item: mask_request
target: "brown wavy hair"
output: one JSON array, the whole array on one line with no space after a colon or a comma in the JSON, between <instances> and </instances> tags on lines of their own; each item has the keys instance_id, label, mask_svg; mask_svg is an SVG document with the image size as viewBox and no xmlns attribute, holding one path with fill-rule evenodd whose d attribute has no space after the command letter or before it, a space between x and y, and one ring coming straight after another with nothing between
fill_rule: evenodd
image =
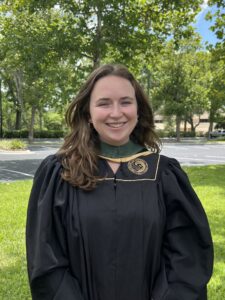
<instances>
[{"instance_id":1,"label":"brown wavy hair","mask_svg":"<svg viewBox=\"0 0 225 300\"><path fill-rule=\"evenodd\" d=\"M140 85L126 67L120 65L108 64L99 67L92 72L87 80L81 88L78 94L68 107L66 114L66 122L71 131L65 138L64 143L57 154L61 158L63 169L61 177L74 186L77 186L85 190L91 190L96 187L97 182L99 181L98 170L98 157L100 146L98 134L91 124L89 123L90 115L89 111L90 103L90 96L97 81L101 78L111 75L122 77L130 81L134 89L138 106L138 122L130 137L133 141L149 148L155 152L160 152L160 141L154 130L154 124L153 113L147 97Z\"/></svg>"}]
</instances>

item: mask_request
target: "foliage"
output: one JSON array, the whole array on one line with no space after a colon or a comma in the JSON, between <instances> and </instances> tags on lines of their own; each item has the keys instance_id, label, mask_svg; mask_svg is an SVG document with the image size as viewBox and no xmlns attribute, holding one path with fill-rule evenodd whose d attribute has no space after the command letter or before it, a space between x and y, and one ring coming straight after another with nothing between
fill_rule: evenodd
<instances>
[{"instance_id":1,"label":"foliage","mask_svg":"<svg viewBox=\"0 0 225 300\"><path fill-rule=\"evenodd\" d=\"M17 115L15 129L21 129L21 122L30 118L30 123L24 122L27 129L33 129L35 121L35 113L47 106L61 107L70 100L71 93L73 90L72 83L74 80L79 81L75 74L71 76L73 67L73 74L76 68L69 63L60 60L65 53L60 53L61 41L59 29L61 24L66 24L64 19L58 11L49 11L29 14L28 10L20 9L17 2L17 7L5 3L0 7L1 11L0 18L1 19L0 38L1 45L0 50L0 57L2 58L0 65L1 75L3 79L4 85L8 91L4 98L14 103L14 107Z\"/></svg>"},{"instance_id":2,"label":"foliage","mask_svg":"<svg viewBox=\"0 0 225 300\"><path fill-rule=\"evenodd\" d=\"M62 126L62 118L58 113L48 112L49 113L45 114L44 118L44 122L45 126L48 130L61 130Z\"/></svg>"},{"instance_id":3,"label":"foliage","mask_svg":"<svg viewBox=\"0 0 225 300\"><path fill-rule=\"evenodd\" d=\"M69 16L69 20L67 30L69 37L68 41L70 45L74 45L74 49L82 56L92 61L94 67L99 65L100 61L107 57L108 51L117 56L117 60L126 64L132 65L133 60L140 52L144 54L147 59L154 49L160 47L161 42L170 34L174 34L179 38L184 34L187 34L188 29L183 33L182 29L186 25L190 24L199 8L201 1L190 1L186 2L174 1L161 1L157 0L147 1L142 1L132 0L128 2L121 0L110 0L102 1L96 0L92 1L84 0L77 2L71 0L67 1L43 1L31 0L27 2L32 12L40 10L45 10L54 7L58 7L64 14Z\"/></svg>"},{"instance_id":4,"label":"foliage","mask_svg":"<svg viewBox=\"0 0 225 300\"><path fill-rule=\"evenodd\" d=\"M61 115L90 71L101 63L118 62L127 65L146 87L147 92L155 97L158 92L157 88L165 86L169 87L167 98L177 96L180 100L164 106L166 113L173 114L180 118L184 118L190 123L194 131L197 124L193 124L192 113L201 113L204 107L208 108L207 97L208 87L205 83L210 72L206 70L208 61L206 53L194 56L194 51L199 52L197 42L188 44L193 33L193 29L190 25L199 11L202 0L179 1L139 0L126 1L122 0L91 1L85 0L76 1L52 0L48 1L26 0L2 0L0 5L0 76L3 82L3 123L4 129L29 130L29 137L33 137L35 128L43 129L44 110L53 110ZM173 37L173 57L166 56L163 50L170 37ZM160 101L154 101L154 109L161 106ZM48 128L59 128L59 124L52 125ZM161 66L165 58L163 77ZM176 75L170 82L172 73ZM166 62L171 64L165 68ZM204 71L206 76L201 76Z\"/></svg>"},{"instance_id":5,"label":"foliage","mask_svg":"<svg viewBox=\"0 0 225 300\"><path fill-rule=\"evenodd\" d=\"M216 123L215 129L225 129L225 117L224 116L219 118L218 117L217 125Z\"/></svg>"},{"instance_id":6,"label":"foliage","mask_svg":"<svg viewBox=\"0 0 225 300\"><path fill-rule=\"evenodd\" d=\"M34 137L37 138L61 138L65 136L65 132L62 130L44 130L42 131L35 131L34 133Z\"/></svg>"},{"instance_id":7,"label":"foliage","mask_svg":"<svg viewBox=\"0 0 225 300\"><path fill-rule=\"evenodd\" d=\"M0 149L7 150L22 150L26 149L26 145L27 146L25 142L24 142L20 140L14 139L12 140L0 140Z\"/></svg>"},{"instance_id":8,"label":"foliage","mask_svg":"<svg viewBox=\"0 0 225 300\"><path fill-rule=\"evenodd\" d=\"M34 133L34 137L37 138L60 138L65 136L65 132L61 129L59 130L35 130ZM3 131L3 137L6 138L10 139L15 138L20 138L27 139L28 137L28 130L16 130L18 131L13 130L11 131Z\"/></svg>"},{"instance_id":9,"label":"foliage","mask_svg":"<svg viewBox=\"0 0 225 300\"><path fill-rule=\"evenodd\" d=\"M210 12L206 15L206 19L212 21L213 19L213 24L210 28L216 35L218 39L218 42L214 45L209 45L209 47L208 47L213 54L216 58L218 60L220 60L225 61L225 4L224 0L209 0L207 4L215 7L216 5L216 10L214 13L210 13Z\"/></svg>"},{"instance_id":10,"label":"foliage","mask_svg":"<svg viewBox=\"0 0 225 300\"><path fill-rule=\"evenodd\" d=\"M160 53L157 66L153 72L153 75L155 82L151 92L154 106L161 110L166 116L176 116L177 134L178 140L180 135L180 124L181 120L188 121L192 127L192 131L195 131L195 129L198 124L193 124L193 115L196 114L200 115L209 107L208 96L208 88L210 76L209 67L210 56L206 52L202 52L199 38L197 35L189 39L185 39L180 42L179 50L177 51L173 40L169 42L162 53Z\"/></svg>"},{"instance_id":11,"label":"foliage","mask_svg":"<svg viewBox=\"0 0 225 300\"><path fill-rule=\"evenodd\" d=\"M224 47L225 45L225 33L224 29L225 23L225 16L224 12L225 6L225 2L222 0L209 0L208 3L210 5L216 5L217 7L215 14L208 13L206 17L209 20L215 19L215 21L212 27L211 28L216 34L218 39L220 39L223 44Z\"/></svg>"},{"instance_id":12,"label":"foliage","mask_svg":"<svg viewBox=\"0 0 225 300\"><path fill-rule=\"evenodd\" d=\"M209 97L210 104L209 115L210 124L209 131L212 131L213 127L213 122L217 122L221 120L221 115L224 111L225 103L225 92L224 94L225 88L225 61L221 60L216 60L214 56L213 59L211 63L211 70L212 76L210 84Z\"/></svg>"},{"instance_id":13,"label":"foliage","mask_svg":"<svg viewBox=\"0 0 225 300\"><path fill-rule=\"evenodd\" d=\"M177 133L173 130L168 131L166 130L157 130L157 134L158 134L160 138L175 138L177 137ZM191 131L186 131L188 132L181 131L180 133L180 137L186 137L184 138L188 137L192 138L196 137L196 133Z\"/></svg>"}]
</instances>

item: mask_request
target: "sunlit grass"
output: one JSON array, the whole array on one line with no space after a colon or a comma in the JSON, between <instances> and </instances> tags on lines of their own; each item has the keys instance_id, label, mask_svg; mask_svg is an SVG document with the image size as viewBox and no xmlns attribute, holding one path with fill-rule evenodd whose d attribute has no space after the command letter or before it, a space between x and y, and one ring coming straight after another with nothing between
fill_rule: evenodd
<instances>
[{"instance_id":1,"label":"sunlit grass","mask_svg":"<svg viewBox=\"0 0 225 300\"><path fill-rule=\"evenodd\" d=\"M6 140L2 139L4 140L0 140L0 150L23 150L27 148L27 144L23 141L18 139L10 139Z\"/></svg>"},{"instance_id":2,"label":"sunlit grass","mask_svg":"<svg viewBox=\"0 0 225 300\"><path fill-rule=\"evenodd\" d=\"M27 204L32 182L33 181L20 181L9 183L0 183L0 275L0 299L5 300L31 300L27 279L25 248L25 227ZM218 165L216 166L192 167L186 167L185 169L207 213L211 228L214 242L215 256L214 273L208 287L208 300L220 300L224 299L225 291L225 197L225 165Z\"/></svg>"},{"instance_id":3,"label":"sunlit grass","mask_svg":"<svg viewBox=\"0 0 225 300\"><path fill-rule=\"evenodd\" d=\"M16 181L18 182L0 184L0 262L0 299L5 300L20 300L31 299L29 289L28 290L27 278L25 248L25 224L27 205L27 199L28 199L31 187L31 181Z\"/></svg>"},{"instance_id":4,"label":"sunlit grass","mask_svg":"<svg viewBox=\"0 0 225 300\"><path fill-rule=\"evenodd\" d=\"M209 221L212 233L214 244L214 252L215 259L213 276L209 284L208 291L208 300L220 300L224 299L225 295L225 288L224 284L225 280L225 165L214 166L194 167L185 168L188 173L190 179L206 211Z\"/></svg>"}]
</instances>

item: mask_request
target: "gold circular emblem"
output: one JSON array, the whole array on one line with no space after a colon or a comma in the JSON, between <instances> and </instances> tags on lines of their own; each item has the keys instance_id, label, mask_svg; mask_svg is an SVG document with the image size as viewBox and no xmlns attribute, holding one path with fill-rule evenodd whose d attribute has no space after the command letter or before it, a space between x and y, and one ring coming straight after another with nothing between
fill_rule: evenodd
<instances>
[{"instance_id":1,"label":"gold circular emblem","mask_svg":"<svg viewBox=\"0 0 225 300\"><path fill-rule=\"evenodd\" d=\"M147 172L148 168L148 165L145 160L139 158L135 158L137 159L134 159L128 162L128 169L132 172L138 175L141 175Z\"/></svg>"}]
</instances>

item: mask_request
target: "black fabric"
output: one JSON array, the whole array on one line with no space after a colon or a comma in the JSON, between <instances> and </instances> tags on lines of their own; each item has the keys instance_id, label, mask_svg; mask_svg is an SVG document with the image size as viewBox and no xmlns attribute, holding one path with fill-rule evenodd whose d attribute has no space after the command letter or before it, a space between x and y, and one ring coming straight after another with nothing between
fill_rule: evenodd
<instances>
[{"instance_id":1,"label":"black fabric","mask_svg":"<svg viewBox=\"0 0 225 300\"><path fill-rule=\"evenodd\" d=\"M146 163L149 169L143 175L135 174L132 169L128 167L128 163L122 163L115 176L107 162L101 159L99 161L100 174L106 176L93 191L89 192L71 186L60 178L61 165L56 156L50 156L43 161L36 173L28 207L26 236L27 242L27 256L29 280L33 299L38 300L48 299L63 300L201 300L207 300L206 285L212 274L213 256L213 250L210 232L206 216L199 200L192 188L186 175L175 160L155 154L151 154L142 158Z\"/></svg>"}]
</instances>

